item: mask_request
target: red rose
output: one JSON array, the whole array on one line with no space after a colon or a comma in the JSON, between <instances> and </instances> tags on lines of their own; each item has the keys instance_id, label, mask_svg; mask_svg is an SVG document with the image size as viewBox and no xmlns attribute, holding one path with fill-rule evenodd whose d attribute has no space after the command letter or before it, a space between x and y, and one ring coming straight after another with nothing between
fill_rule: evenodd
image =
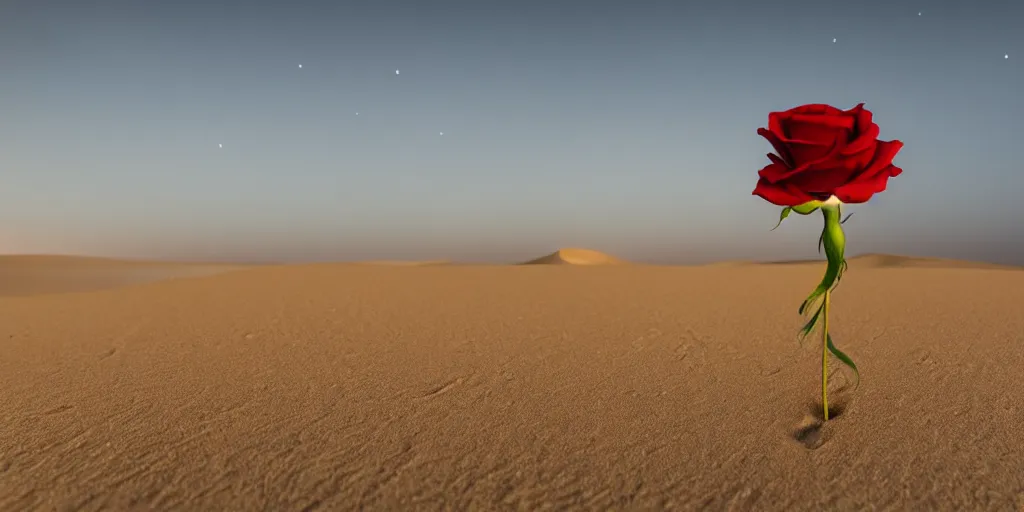
<instances>
[{"instance_id":1,"label":"red rose","mask_svg":"<svg viewBox=\"0 0 1024 512\"><path fill-rule=\"evenodd\" d=\"M872 120L872 114L860 104L847 112L828 105L812 104L794 108L784 112L769 113L768 129L760 128L757 133L769 141L778 154L767 154L772 163L759 171L759 180L753 193L779 206L795 206L816 200L824 201L834 195L843 203L864 203L875 193L885 190L889 178L899 175L903 170L891 164L892 160L904 144L899 141L878 141L879 128Z\"/></svg>"}]
</instances>

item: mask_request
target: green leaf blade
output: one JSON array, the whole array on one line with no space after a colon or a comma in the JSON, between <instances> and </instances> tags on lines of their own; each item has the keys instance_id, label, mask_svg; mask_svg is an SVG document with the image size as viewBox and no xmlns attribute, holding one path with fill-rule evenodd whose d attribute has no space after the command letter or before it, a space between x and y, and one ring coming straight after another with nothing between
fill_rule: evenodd
<instances>
[{"instance_id":1,"label":"green leaf blade","mask_svg":"<svg viewBox=\"0 0 1024 512\"><path fill-rule=\"evenodd\" d=\"M800 329L801 337L805 337L809 335L813 330L816 325L821 314L824 308L824 304L821 304L815 313L806 324Z\"/></svg>"},{"instance_id":2,"label":"green leaf blade","mask_svg":"<svg viewBox=\"0 0 1024 512\"><path fill-rule=\"evenodd\" d=\"M827 333L826 338L827 349L837 358L846 365L852 369L856 377L855 388L859 385L860 380L859 371L856 365L851 358L836 347L833 342L831 335Z\"/></svg>"}]
</instances>

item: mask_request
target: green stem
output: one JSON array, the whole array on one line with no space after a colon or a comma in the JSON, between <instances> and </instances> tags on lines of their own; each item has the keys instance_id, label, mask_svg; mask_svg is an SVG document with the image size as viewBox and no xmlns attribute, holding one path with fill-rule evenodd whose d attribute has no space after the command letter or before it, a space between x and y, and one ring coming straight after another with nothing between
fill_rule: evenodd
<instances>
[{"instance_id":1,"label":"green stem","mask_svg":"<svg viewBox=\"0 0 1024 512\"><path fill-rule=\"evenodd\" d=\"M846 264L846 238L840 218L841 214L839 206L821 206L821 212L824 216L824 227L821 232L821 240L828 262L824 277L818 286L808 299L810 301L819 296L823 296L823 303L820 310L821 316L821 417L828 422L828 353L831 348L831 339L828 332L828 310L831 303L831 292L842 277Z\"/></svg>"},{"instance_id":2,"label":"green stem","mask_svg":"<svg viewBox=\"0 0 1024 512\"><path fill-rule=\"evenodd\" d=\"M827 258L827 268L821 281L801 305L799 309L799 314L808 314L814 309L810 319L801 330L801 337L807 336L817 327L819 320L823 321L822 344L822 404L824 422L829 419L827 396L828 372L828 356L830 352L853 371L859 384L859 371L852 359L836 347L829 332L829 316L831 300L831 293L846 270L845 251L846 240L842 227L840 204L827 204L817 201L795 207L787 207L780 216L780 223L792 210L804 216L820 208L824 217L824 226L819 242L819 250L823 247ZM823 303L819 303L819 298L823 298Z\"/></svg>"},{"instance_id":3,"label":"green stem","mask_svg":"<svg viewBox=\"0 0 1024 512\"><path fill-rule=\"evenodd\" d=\"M831 291L826 291L824 295L823 315L824 315L823 323L822 342L822 396L823 418L826 423L829 419L829 412L827 395L828 373L828 355L829 351L828 347L829 333L829 311Z\"/></svg>"},{"instance_id":4,"label":"green stem","mask_svg":"<svg viewBox=\"0 0 1024 512\"><path fill-rule=\"evenodd\" d=\"M828 263L825 274L820 283L800 307L799 313L803 314L810 310L811 306L816 303L819 298L834 287L836 283L842 276L846 265L844 257L845 247L845 238L840 220L841 213L838 206L821 206L820 208L825 220L822 234L819 243L824 249Z\"/></svg>"}]
</instances>

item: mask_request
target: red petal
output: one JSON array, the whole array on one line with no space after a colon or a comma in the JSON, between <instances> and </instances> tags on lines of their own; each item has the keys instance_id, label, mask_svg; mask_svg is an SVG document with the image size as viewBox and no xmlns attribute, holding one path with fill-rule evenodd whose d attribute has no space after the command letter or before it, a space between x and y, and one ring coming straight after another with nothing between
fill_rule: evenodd
<instances>
[{"instance_id":1,"label":"red petal","mask_svg":"<svg viewBox=\"0 0 1024 512\"><path fill-rule=\"evenodd\" d=\"M787 143L797 141L812 144L816 142L830 144L831 138L827 141L819 137L822 131L832 133L843 128L853 129L853 121L847 120L847 116L843 116L843 111L827 105L814 104L801 106L784 112L769 112L768 130L773 133L781 140ZM801 124L810 125L804 129Z\"/></svg>"},{"instance_id":2,"label":"red petal","mask_svg":"<svg viewBox=\"0 0 1024 512\"><path fill-rule=\"evenodd\" d=\"M836 162L835 167L808 170L785 180L787 185L793 186L810 194L828 197L832 195L836 189L850 182L852 177L857 175L858 168L845 166L843 162Z\"/></svg>"},{"instance_id":3,"label":"red petal","mask_svg":"<svg viewBox=\"0 0 1024 512\"><path fill-rule=\"evenodd\" d=\"M797 165L788 165L786 169L772 169L766 174L758 174L774 183L787 179L791 177L808 171L814 169L815 165L825 162L831 162L835 161L835 156L839 154L844 147L840 141L834 146L825 151L821 156L805 163L801 163ZM806 152L805 155L812 155L816 156L817 153ZM796 144L793 144L789 147L796 149Z\"/></svg>"},{"instance_id":4,"label":"red petal","mask_svg":"<svg viewBox=\"0 0 1024 512\"><path fill-rule=\"evenodd\" d=\"M775 154L771 153L768 153L767 156L772 163L780 166L788 168L789 166L787 162L783 159Z\"/></svg>"},{"instance_id":5,"label":"red petal","mask_svg":"<svg viewBox=\"0 0 1024 512\"><path fill-rule=\"evenodd\" d=\"M856 122L854 133L858 134L855 140L851 141L844 153L846 155L850 155L871 149L877 139L879 132L879 126L873 122L873 114L868 110L863 108L863 102L848 111L846 113L855 116Z\"/></svg>"},{"instance_id":6,"label":"red petal","mask_svg":"<svg viewBox=\"0 0 1024 512\"><path fill-rule=\"evenodd\" d=\"M785 112L774 112L769 114L769 131L777 136L780 142L788 147L789 155L786 157L792 168L818 161L835 150L837 143L844 145L849 142L849 134L855 130L857 111L845 112L825 104L811 104L798 107Z\"/></svg>"},{"instance_id":7,"label":"red petal","mask_svg":"<svg viewBox=\"0 0 1024 512\"><path fill-rule=\"evenodd\" d=\"M888 178L901 174L903 169L890 165L881 172L870 178L853 182L837 188L834 194L841 201L845 203L863 203L868 201L874 194L886 190Z\"/></svg>"},{"instance_id":8,"label":"red petal","mask_svg":"<svg viewBox=\"0 0 1024 512\"><path fill-rule=\"evenodd\" d=\"M776 135L780 140L784 140L788 139L788 135L784 127L784 121L788 119L791 115L789 110L785 112L770 112L768 118L768 131Z\"/></svg>"},{"instance_id":9,"label":"red petal","mask_svg":"<svg viewBox=\"0 0 1024 512\"><path fill-rule=\"evenodd\" d=\"M892 141L878 141L872 158L869 164L862 171L858 173L858 179L863 178L871 178L890 167L894 158L903 146L902 142L898 140Z\"/></svg>"},{"instance_id":10,"label":"red petal","mask_svg":"<svg viewBox=\"0 0 1024 512\"><path fill-rule=\"evenodd\" d=\"M793 163L792 157L787 146L781 139L778 134L764 128L759 128L756 133L768 140L781 158L789 165Z\"/></svg>"},{"instance_id":11,"label":"red petal","mask_svg":"<svg viewBox=\"0 0 1024 512\"><path fill-rule=\"evenodd\" d=\"M784 162L780 163L774 161L757 172L760 178L772 184L774 184L788 177L791 170Z\"/></svg>"},{"instance_id":12,"label":"red petal","mask_svg":"<svg viewBox=\"0 0 1024 512\"><path fill-rule=\"evenodd\" d=\"M774 204L781 206L796 206L815 199L811 196L793 187L787 185L773 184L762 178L758 182L752 194L757 195Z\"/></svg>"},{"instance_id":13,"label":"red petal","mask_svg":"<svg viewBox=\"0 0 1024 512\"><path fill-rule=\"evenodd\" d=\"M845 114L852 115L855 117L859 118L865 113L867 113L869 122L870 120L871 112L864 108L864 103L860 103L848 110L842 112Z\"/></svg>"},{"instance_id":14,"label":"red petal","mask_svg":"<svg viewBox=\"0 0 1024 512\"><path fill-rule=\"evenodd\" d=\"M844 155L851 155L868 150L875 144L879 133L879 126L871 122L871 124L862 129L858 125L857 137L847 145L843 152Z\"/></svg>"},{"instance_id":15,"label":"red petal","mask_svg":"<svg viewBox=\"0 0 1024 512\"><path fill-rule=\"evenodd\" d=\"M838 115L843 113L843 111L839 109L826 104L808 104L792 108L786 113L795 114Z\"/></svg>"},{"instance_id":16,"label":"red petal","mask_svg":"<svg viewBox=\"0 0 1024 512\"><path fill-rule=\"evenodd\" d=\"M856 125L856 118L849 115L820 115L796 114L791 117L788 122L790 124L800 123L819 126L834 129L845 129L852 130Z\"/></svg>"},{"instance_id":17,"label":"red petal","mask_svg":"<svg viewBox=\"0 0 1024 512\"><path fill-rule=\"evenodd\" d=\"M812 142L804 140L791 140L787 142L789 151L792 156L795 169L806 168L811 166L834 154L838 153L839 149L836 147L840 145L845 149L845 138L841 133L833 132L830 134L821 133L820 137L824 138L832 137L826 141L818 142Z\"/></svg>"}]
</instances>

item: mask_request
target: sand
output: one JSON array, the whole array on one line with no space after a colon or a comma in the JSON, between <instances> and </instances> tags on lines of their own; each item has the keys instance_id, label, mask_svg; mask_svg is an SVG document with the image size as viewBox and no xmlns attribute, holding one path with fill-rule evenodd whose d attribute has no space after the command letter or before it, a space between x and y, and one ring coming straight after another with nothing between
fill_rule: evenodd
<instances>
[{"instance_id":1,"label":"sand","mask_svg":"<svg viewBox=\"0 0 1024 512\"><path fill-rule=\"evenodd\" d=\"M37 274L39 293L25 277L0 297L0 411L0 510L700 510L1021 510L1024 498L1024 271L875 264L855 259L835 295L832 323L836 342L860 364L863 379L856 391L832 391L842 414L817 428L820 358L815 339L799 344L797 306L821 275L821 264L660 267L633 265L314 265L263 267L126 285L113 262L82 292L81 275L62 290L59 277Z\"/></svg>"}]
</instances>

